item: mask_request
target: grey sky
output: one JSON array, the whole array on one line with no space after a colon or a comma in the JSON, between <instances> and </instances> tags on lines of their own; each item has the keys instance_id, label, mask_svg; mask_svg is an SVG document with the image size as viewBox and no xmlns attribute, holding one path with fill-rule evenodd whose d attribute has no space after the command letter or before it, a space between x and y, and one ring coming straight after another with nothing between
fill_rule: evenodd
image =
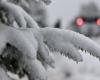
<instances>
[{"instance_id":1,"label":"grey sky","mask_svg":"<svg viewBox=\"0 0 100 80\"><path fill-rule=\"evenodd\" d=\"M68 22L77 14L81 4L86 3L86 4L92 1L96 2L100 7L99 3L100 5L100 0L52 0L52 3L47 7L48 9L49 15L49 19L52 24L56 19L61 18L63 21L64 26L67 25Z\"/></svg>"}]
</instances>

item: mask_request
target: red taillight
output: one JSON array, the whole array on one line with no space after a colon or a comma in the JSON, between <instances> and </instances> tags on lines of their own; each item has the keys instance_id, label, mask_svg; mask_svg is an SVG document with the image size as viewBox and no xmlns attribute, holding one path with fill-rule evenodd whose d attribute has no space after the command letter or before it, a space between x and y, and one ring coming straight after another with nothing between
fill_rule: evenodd
<instances>
[{"instance_id":1,"label":"red taillight","mask_svg":"<svg viewBox=\"0 0 100 80\"><path fill-rule=\"evenodd\" d=\"M100 26L100 18L98 18L96 22L96 24Z\"/></svg>"},{"instance_id":2,"label":"red taillight","mask_svg":"<svg viewBox=\"0 0 100 80\"><path fill-rule=\"evenodd\" d=\"M75 22L77 26L82 26L84 24L84 20L80 17L81 18L77 18Z\"/></svg>"}]
</instances>

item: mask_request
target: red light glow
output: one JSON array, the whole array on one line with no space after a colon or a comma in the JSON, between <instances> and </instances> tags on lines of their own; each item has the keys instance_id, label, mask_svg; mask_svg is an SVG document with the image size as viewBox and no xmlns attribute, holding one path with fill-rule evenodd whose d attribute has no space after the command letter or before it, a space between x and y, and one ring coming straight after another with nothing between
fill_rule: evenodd
<instances>
[{"instance_id":1,"label":"red light glow","mask_svg":"<svg viewBox=\"0 0 100 80\"><path fill-rule=\"evenodd\" d=\"M84 24L84 20L81 18L77 18L75 22L77 26L82 26Z\"/></svg>"},{"instance_id":2,"label":"red light glow","mask_svg":"<svg viewBox=\"0 0 100 80\"><path fill-rule=\"evenodd\" d=\"M97 25L100 25L100 18L98 18L96 22Z\"/></svg>"}]
</instances>

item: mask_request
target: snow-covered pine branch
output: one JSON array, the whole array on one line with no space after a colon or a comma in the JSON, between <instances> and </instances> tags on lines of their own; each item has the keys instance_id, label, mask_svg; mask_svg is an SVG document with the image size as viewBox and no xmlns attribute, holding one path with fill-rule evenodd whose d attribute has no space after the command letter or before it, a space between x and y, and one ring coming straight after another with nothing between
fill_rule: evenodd
<instances>
[{"instance_id":1,"label":"snow-covered pine branch","mask_svg":"<svg viewBox=\"0 0 100 80\"><path fill-rule=\"evenodd\" d=\"M46 46L43 48L44 44L40 41L44 41L47 46L48 46L47 51L48 49L48 48L53 51L58 51L64 54L64 55L69 57L78 62L81 61L82 61L82 57L79 53L76 48L83 48L83 50L86 50L91 53L95 56L100 58L100 47L95 42L88 38L78 33L68 30L52 28L41 28L35 29L31 28L21 29L12 28L8 26L6 26L2 24L0 24L1 25L0 30L0 38L1 36L0 43L0 49L2 53L2 50L5 46L6 43L8 43L14 46L24 54L24 59L22 55L22 63L24 63L24 65L22 67L28 72L29 78L33 78L34 77L31 75L35 74L34 78L35 77L36 79L38 75L39 80L40 79L46 80L46 74L45 70L41 64L40 65L37 59L36 60L38 47L39 45L41 49L40 50L40 52L44 52L40 54L43 56L41 57L45 58L49 55L47 54L45 54L46 48ZM43 72L41 75L41 69ZM41 51L42 49L44 50L42 51ZM44 73L45 75L42 75ZM35 57L35 62L34 60ZM41 33L42 35L40 35ZM35 69L35 73L34 72ZM43 39L42 37L43 36Z\"/></svg>"},{"instance_id":2,"label":"snow-covered pine branch","mask_svg":"<svg viewBox=\"0 0 100 80\"><path fill-rule=\"evenodd\" d=\"M32 0L8 0L8 1L17 5L21 7L30 15L31 15L32 18L37 22L40 27L47 27L49 25L48 22L48 13L46 7L41 0L40 1Z\"/></svg>"},{"instance_id":3,"label":"snow-covered pine branch","mask_svg":"<svg viewBox=\"0 0 100 80\"><path fill-rule=\"evenodd\" d=\"M88 38L80 34L76 33L72 31L60 29L50 28L42 28L44 29L39 28L36 22L32 19L30 15L29 15L20 7L14 4L7 2L1 2L0 5L1 3L0 7L5 9L11 15L15 18L15 20L19 25L19 26L24 28L25 26L25 29L19 29L11 28L2 24L0 24L1 28L0 26L0 50L2 54L2 51L5 47L8 42L11 46L12 45L22 52L23 56L22 57L22 61L21 59L23 65L21 67L26 70L27 73L30 80L34 79L37 80L37 79L42 80L47 80L46 72L44 68L41 63L37 60L37 52L39 52L39 54L45 63L50 65L51 67L53 62L52 58L49 57L49 49L53 51L58 51L62 53L63 53L63 55L67 56L70 58L71 58L77 62L82 61L82 57L78 51L77 47L78 48L83 48L81 49L86 50L92 54L92 55L97 57L100 58L100 49L99 45L98 45L94 42ZM36 27L33 29L26 29L27 25L28 25L31 27Z\"/></svg>"},{"instance_id":4,"label":"snow-covered pine branch","mask_svg":"<svg viewBox=\"0 0 100 80\"><path fill-rule=\"evenodd\" d=\"M64 54L62 55L68 56L68 57L73 59L74 60L78 62L78 61L82 61L82 56L79 54L78 49L86 50L87 51L92 55L100 59L100 46L95 42L87 37L84 36L84 35L74 32L70 30L59 29L55 28L42 28L44 29L40 29L40 31L44 38L43 38L45 42L49 48L50 50L54 51L58 51L62 53Z\"/></svg>"},{"instance_id":5,"label":"snow-covered pine branch","mask_svg":"<svg viewBox=\"0 0 100 80\"><path fill-rule=\"evenodd\" d=\"M26 27L39 28L38 24L37 24L31 16L21 8L21 7L9 2L4 1L0 1L0 8L3 8L6 12L8 14L8 18L10 19L12 16L14 18L17 23L18 23L19 27L26 28ZM11 21L12 21L13 20L11 20ZM9 20L9 21L10 21L10 20Z\"/></svg>"},{"instance_id":6,"label":"snow-covered pine branch","mask_svg":"<svg viewBox=\"0 0 100 80\"><path fill-rule=\"evenodd\" d=\"M34 79L46 80L46 72L43 66L37 58L37 53L38 51L40 55L44 62L49 65L52 66L54 62L52 58L52 57L49 56L49 52L50 52L47 46L44 44L42 39L43 39L41 34L40 33L39 31L38 33L38 29L29 28L28 30L28 28L24 29L18 29L7 26L1 23L0 24L0 53L1 55L3 51L7 44L9 44L17 48L21 53L17 53L19 54L17 55L22 54L21 59L22 60L18 59L19 62L21 62L22 68L23 69L27 72L29 78ZM12 51L11 54L13 54Z\"/></svg>"}]
</instances>

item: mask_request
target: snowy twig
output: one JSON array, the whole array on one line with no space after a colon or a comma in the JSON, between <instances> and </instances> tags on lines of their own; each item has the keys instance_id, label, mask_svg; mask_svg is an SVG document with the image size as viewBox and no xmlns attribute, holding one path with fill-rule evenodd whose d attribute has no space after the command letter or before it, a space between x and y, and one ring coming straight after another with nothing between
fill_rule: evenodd
<instances>
[{"instance_id":1,"label":"snowy twig","mask_svg":"<svg viewBox=\"0 0 100 80\"><path fill-rule=\"evenodd\" d=\"M12 15L12 18L13 16L16 22L17 22L20 27L25 28L28 26L34 28L39 28L38 24L34 21L32 17L20 7L12 3L8 2L0 2L0 8L2 8L8 12L8 16L11 15ZM10 17L9 18L10 20Z\"/></svg>"}]
</instances>

